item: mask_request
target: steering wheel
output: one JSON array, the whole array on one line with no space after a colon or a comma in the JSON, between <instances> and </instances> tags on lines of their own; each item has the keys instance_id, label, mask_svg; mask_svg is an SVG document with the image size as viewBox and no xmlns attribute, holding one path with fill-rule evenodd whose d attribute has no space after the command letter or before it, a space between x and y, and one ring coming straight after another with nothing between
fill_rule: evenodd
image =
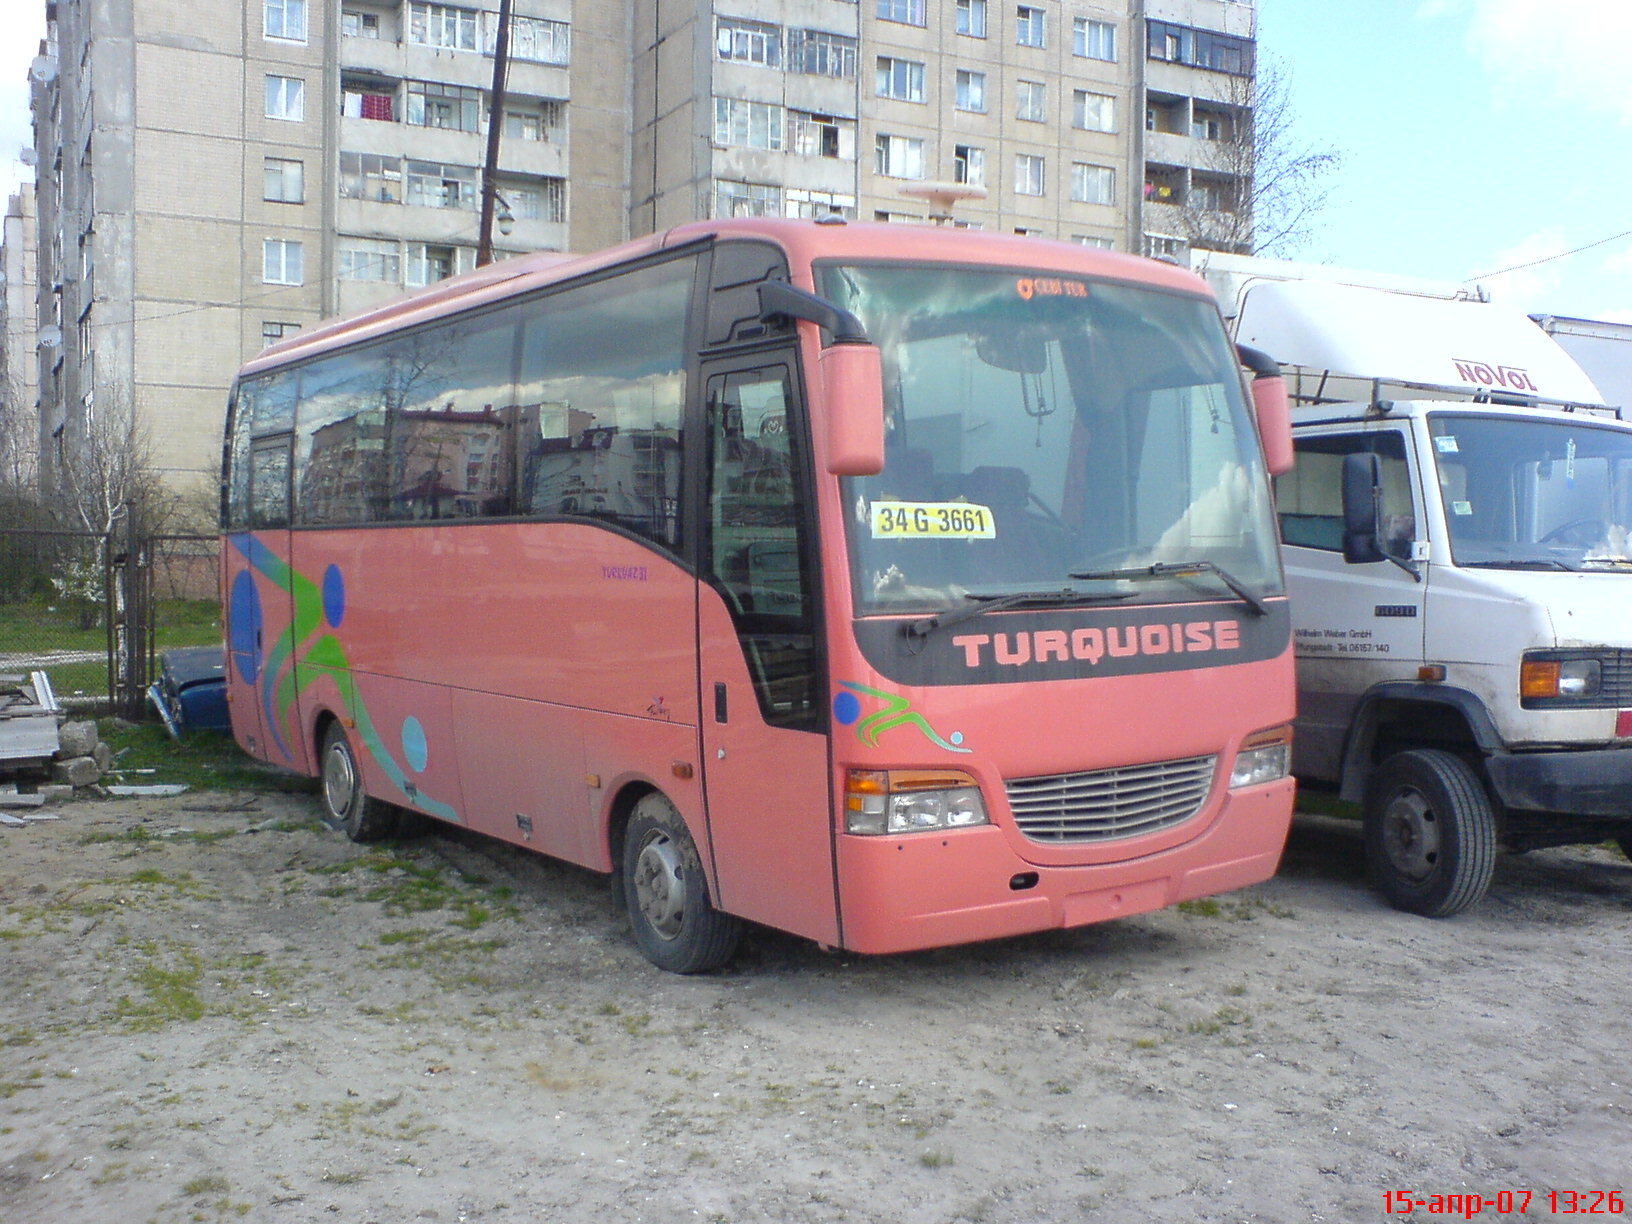
<instances>
[{"instance_id":1,"label":"steering wheel","mask_svg":"<svg viewBox=\"0 0 1632 1224\"><path fill-rule=\"evenodd\" d=\"M1576 529L1585 528L1594 528L1593 539L1603 539L1607 534L1607 525L1603 520L1590 517L1580 517L1561 524L1545 533L1538 539L1538 543L1549 543L1562 538Z\"/></svg>"}]
</instances>

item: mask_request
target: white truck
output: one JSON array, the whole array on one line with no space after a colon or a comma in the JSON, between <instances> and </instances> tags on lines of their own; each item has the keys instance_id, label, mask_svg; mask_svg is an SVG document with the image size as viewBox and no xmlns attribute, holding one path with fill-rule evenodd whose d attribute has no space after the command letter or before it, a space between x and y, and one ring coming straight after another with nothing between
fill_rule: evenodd
<instances>
[{"instance_id":1,"label":"white truck","mask_svg":"<svg viewBox=\"0 0 1632 1224\"><path fill-rule=\"evenodd\" d=\"M1535 320L1585 371L1608 402L1626 410L1632 410L1632 323L1535 314Z\"/></svg>"},{"instance_id":2,"label":"white truck","mask_svg":"<svg viewBox=\"0 0 1632 1224\"><path fill-rule=\"evenodd\" d=\"M1498 845L1514 850L1615 839L1632 858L1632 431L1573 360L1529 316L1423 283L1347 284L1334 270L1212 254L1196 260L1218 294L1236 340L1282 362L1293 403L1295 466L1275 483L1296 642L1299 700L1293 772L1362 806L1367 867L1376 885L1397 908L1433 917L1452 915L1480 899L1490 882Z\"/></svg>"}]
</instances>

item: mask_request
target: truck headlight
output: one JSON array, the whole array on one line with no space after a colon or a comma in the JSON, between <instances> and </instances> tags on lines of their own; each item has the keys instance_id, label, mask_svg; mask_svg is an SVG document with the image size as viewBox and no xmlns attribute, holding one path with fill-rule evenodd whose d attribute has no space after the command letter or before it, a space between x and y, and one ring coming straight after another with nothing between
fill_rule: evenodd
<instances>
[{"instance_id":1,"label":"truck headlight","mask_svg":"<svg viewBox=\"0 0 1632 1224\"><path fill-rule=\"evenodd\" d=\"M1290 771L1291 727L1281 726L1256 733L1247 738L1237 756L1232 771L1229 786L1233 789L1278 781L1288 776Z\"/></svg>"},{"instance_id":2,"label":"truck headlight","mask_svg":"<svg viewBox=\"0 0 1632 1224\"><path fill-rule=\"evenodd\" d=\"M1602 660L1592 656L1537 652L1526 655L1520 665L1520 693L1522 706L1531 708L1589 700L1599 697L1602 677Z\"/></svg>"},{"instance_id":3,"label":"truck headlight","mask_svg":"<svg viewBox=\"0 0 1632 1224\"><path fill-rule=\"evenodd\" d=\"M886 835L965 828L989 823L980 789L972 776L958 771L925 771L903 770L881 771L849 770L845 777L846 831L853 834Z\"/></svg>"}]
</instances>

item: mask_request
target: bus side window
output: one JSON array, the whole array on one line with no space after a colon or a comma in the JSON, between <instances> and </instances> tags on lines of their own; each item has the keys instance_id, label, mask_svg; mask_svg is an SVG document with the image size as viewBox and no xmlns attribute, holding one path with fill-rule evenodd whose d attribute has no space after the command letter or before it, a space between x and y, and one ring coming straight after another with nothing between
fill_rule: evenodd
<instances>
[{"instance_id":1,"label":"bus side window","mask_svg":"<svg viewBox=\"0 0 1632 1224\"><path fill-rule=\"evenodd\" d=\"M254 530L289 527L290 434L255 440L250 453L249 527Z\"/></svg>"}]
</instances>

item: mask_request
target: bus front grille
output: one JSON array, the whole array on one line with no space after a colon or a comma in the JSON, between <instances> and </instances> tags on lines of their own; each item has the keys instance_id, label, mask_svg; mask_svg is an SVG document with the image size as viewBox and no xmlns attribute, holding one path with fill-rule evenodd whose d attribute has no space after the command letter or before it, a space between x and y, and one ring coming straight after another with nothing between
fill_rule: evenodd
<instances>
[{"instance_id":1,"label":"bus front grille","mask_svg":"<svg viewBox=\"0 0 1632 1224\"><path fill-rule=\"evenodd\" d=\"M1190 818L1202 808L1212 787L1217 757L1207 756L1053 776L1007 780L1006 790L1017 825L1030 840L1047 843L1096 842L1136 836L1171 827Z\"/></svg>"}]
</instances>

